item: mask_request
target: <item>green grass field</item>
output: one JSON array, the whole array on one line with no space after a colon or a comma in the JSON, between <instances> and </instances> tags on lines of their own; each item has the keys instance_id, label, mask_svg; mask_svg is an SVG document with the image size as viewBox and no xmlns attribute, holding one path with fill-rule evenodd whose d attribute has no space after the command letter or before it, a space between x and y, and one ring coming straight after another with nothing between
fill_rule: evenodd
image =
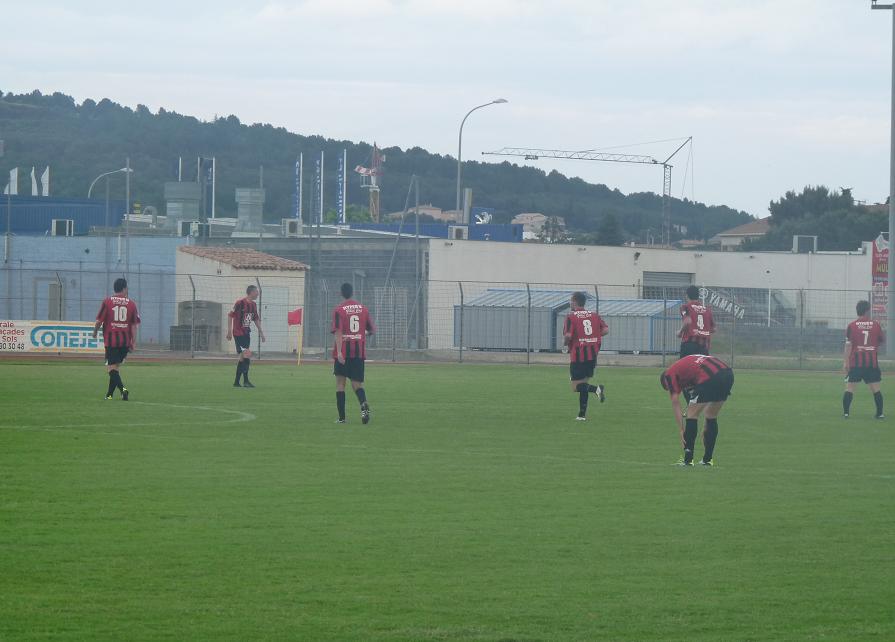
<instances>
[{"instance_id":1,"label":"green grass field","mask_svg":"<svg viewBox=\"0 0 895 642\"><path fill-rule=\"evenodd\" d=\"M678 434L656 369L601 369L597 380L608 384L606 404L591 401L590 422L573 422L578 406L563 367L368 364L368 391L375 417L369 426L360 425L356 401L349 395L350 424L336 426L333 377L324 366L253 365L254 390L233 389L230 364L127 364L123 373L133 401L103 401L106 379L102 365L62 363L16 365L6 362L0 373L0 640L895 640L895 396L884 380L893 419L875 422L870 393L859 388L849 421L840 418L841 375L738 371L733 396L722 413L714 469L680 469Z\"/></svg>"}]
</instances>

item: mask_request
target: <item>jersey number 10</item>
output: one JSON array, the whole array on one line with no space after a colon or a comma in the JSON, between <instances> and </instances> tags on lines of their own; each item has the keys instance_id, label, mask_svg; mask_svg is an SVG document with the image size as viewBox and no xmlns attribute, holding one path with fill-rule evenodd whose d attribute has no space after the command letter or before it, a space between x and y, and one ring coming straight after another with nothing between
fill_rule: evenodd
<instances>
[{"instance_id":1,"label":"jersey number 10","mask_svg":"<svg viewBox=\"0 0 895 642\"><path fill-rule=\"evenodd\" d=\"M113 312L113 317L115 322L127 322L127 306L113 306L112 310Z\"/></svg>"}]
</instances>

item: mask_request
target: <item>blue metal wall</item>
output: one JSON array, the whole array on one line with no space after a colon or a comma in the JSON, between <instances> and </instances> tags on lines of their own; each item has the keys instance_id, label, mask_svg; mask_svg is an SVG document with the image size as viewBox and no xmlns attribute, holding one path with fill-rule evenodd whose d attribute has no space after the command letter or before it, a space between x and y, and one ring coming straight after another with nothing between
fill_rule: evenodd
<instances>
[{"instance_id":1,"label":"blue metal wall","mask_svg":"<svg viewBox=\"0 0 895 642\"><path fill-rule=\"evenodd\" d=\"M521 242L523 225L519 224L484 224L480 225L468 225L469 231L468 240L510 242ZM367 230L397 233L400 225L396 223L351 223L350 228L360 230ZM445 224L420 224L420 235L438 238L449 238L449 226ZM413 236L416 230L413 220L408 219L401 229L403 235ZM453 225L452 227L459 227L459 225Z\"/></svg>"},{"instance_id":2,"label":"blue metal wall","mask_svg":"<svg viewBox=\"0 0 895 642\"><path fill-rule=\"evenodd\" d=\"M109 205L108 223L106 215L106 203L104 199L89 199L41 197L16 195L0 197L0 231L5 232L8 215L11 229L14 234L43 235L50 233L52 219L74 219L75 234L80 235L87 234L91 226L120 227L125 210L125 202L121 200L110 200Z\"/></svg>"},{"instance_id":3,"label":"blue metal wall","mask_svg":"<svg viewBox=\"0 0 895 642\"><path fill-rule=\"evenodd\" d=\"M15 236L11 240L11 252L7 264L0 263L0 317L11 319L46 319L48 315L50 284L63 282L63 320L85 321L94 319L102 299L111 293L112 282L119 276L127 276L129 283L129 294L138 303L142 319L140 338L142 348L157 344L167 347L170 327L176 319L175 292L175 264L177 247L188 243L190 239L177 237L130 237L130 274L125 275L124 239L117 237L55 237Z\"/></svg>"}]
</instances>

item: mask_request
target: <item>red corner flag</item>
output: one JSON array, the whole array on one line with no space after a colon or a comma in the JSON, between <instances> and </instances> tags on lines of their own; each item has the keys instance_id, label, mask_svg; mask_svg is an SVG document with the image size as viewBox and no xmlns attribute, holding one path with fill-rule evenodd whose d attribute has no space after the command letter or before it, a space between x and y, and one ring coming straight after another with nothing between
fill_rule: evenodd
<instances>
[{"instance_id":1,"label":"red corner flag","mask_svg":"<svg viewBox=\"0 0 895 642\"><path fill-rule=\"evenodd\" d=\"M302 320L303 308L298 308L294 310L287 313L287 319L288 325L302 325Z\"/></svg>"}]
</instances>

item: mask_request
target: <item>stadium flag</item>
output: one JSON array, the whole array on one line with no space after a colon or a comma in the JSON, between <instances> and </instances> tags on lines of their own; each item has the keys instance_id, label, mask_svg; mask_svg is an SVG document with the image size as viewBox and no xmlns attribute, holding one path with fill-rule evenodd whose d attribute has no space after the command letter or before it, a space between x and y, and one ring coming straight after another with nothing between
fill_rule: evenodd
<instances>
[{"instance_id":1,"label":"stadium flag","mask_svg":"<svg viewBox=\"0 0 895 642\"><path fill-rule=\"evenodd\" d=\"M337 223L343 226L346 222L346 176L347 154L347 148L339 158L338 165L337 185L338 189L337 200Z\"/></svg>"},{"instance_id":2,"label":"stadium flag","mask_svg":"<svg viewBox=\"0 0 895 642\"><path fill-rule=\"evenodd\" d=\"M36 175L34 166L32 166L31 175L30 173L31 180L31 184L32 196L37 196L39 195Z\"/></svg>"},{"instance_id":3,"label":"stadium flag","mask_svg":"<svg viewBox=\"0 0 895 642\"><path fill-rule=\"evenodd\" d=\"M298 308L287 313L287 322L289 326L295 325L299 326L298 331L296 352L297 358L297 368L301 363L301 359L303 343L303 308Z\"/></svg>"},{"instance_id":4,"label":"stadium flag","mask_svg":"<svg viewBox=\"0 0 895 642\"><path fill-rule=\"evenodd\" d=\"M41 176L42 196L47 197L49 196L50 172L49 166L47 166Z\"/></svg>"},{"instance_id":5,"label":"stadium flag","mask_svg":"<svg viewBox=\"0 0 895 642\"><path fill-rule=\"evenodd\" d=\"M17 167L9 171L9 182L7 194L14 195L18 194L17 188L18 180L18 169Z\"/></svg>"}]
</instances>

